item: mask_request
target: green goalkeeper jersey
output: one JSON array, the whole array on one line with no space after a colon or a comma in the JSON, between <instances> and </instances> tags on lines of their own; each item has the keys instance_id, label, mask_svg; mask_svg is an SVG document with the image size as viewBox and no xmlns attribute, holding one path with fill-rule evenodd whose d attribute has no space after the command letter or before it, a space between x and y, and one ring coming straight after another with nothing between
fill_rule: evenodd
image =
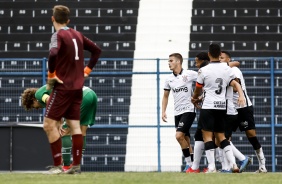
<instances>
[{"instance_id":1,"label":"green goalkeeper jersey","mask_svg":"<svg viewBox=\"0 0 282 184\"><path fill-rule=\"evenodd\" d=\"M83 97L80 109L80 124L86 126L91 126L95 124L95 119L97 107L97 96L95 92L91 89L88 87L84 86L83 89ZM46 105L42 100L43 95L45 94L50 95L52 91L53 90L46 90L46 85L44 85L36 91L35 96L35 97L38 101L43 107L46 107Z\"/></svg>"}]
</instances>

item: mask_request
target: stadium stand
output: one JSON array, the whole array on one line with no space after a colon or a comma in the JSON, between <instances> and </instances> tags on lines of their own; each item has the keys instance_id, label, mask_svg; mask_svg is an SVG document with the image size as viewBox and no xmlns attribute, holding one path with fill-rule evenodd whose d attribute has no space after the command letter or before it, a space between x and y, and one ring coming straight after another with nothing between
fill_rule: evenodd
<instances>
[{"instance_id":1,"label":"stadium stand","mask_svg":"<svg viewBox=\"0 0 282 184\"><path fill-rule=\"evenodd\" d=\"M219 43L223 50L230 51L232 57L250 57L249 59L244 59L240 58L240 68L243 73L249 71L270 71L270 60L261 60L251 59L251 57L260 57L270 56L274 57L279 55L281 49L279 40L280 36L280 20L281 18L279 5L281 2L276 0L266 1L257 1L251 0L243 1L239 1L230 0L226 1L220 0L216 1L198 0L193 1L192 20L191 28L189 57L193 57L198 53L206 50L208 44L212 42ZM271 85L271 78L270 74L263 75L263 74L258 75L251 73L244 74L249 97L254 105L255 120L257 124L269 124L271 121L271 90L269 86ZM268 169L270 169L271 163L271 141L271 132L261 129L257 129L257 134L264 149L267 162ZM234 144L246 154L250 155L254 154L252 150L246 151L247 141L240 133L234 135ZM281 91L280 82L280 74L275 74L275 97L277 106L279 103L279 97ZM279 123L278 117L282 115L276 105L275 110L276 123ZM277 71L280 67L280 62L277 61L274 67ZM254 169L253 164L250 169ZM256 164L256 158L253 163ZM237 139L238 135L240 139Z\"/></svg>"},{"instance_id":2,"label":"stadium stand","mask_svg":"<svg viewBox=\"0 0 282 184\"><path fill-rule=\"evenodd\" d=\"M123 71L132 72L133 61L126 58L133 58L135 47L135 39L139 2L139 0L121 0L117 1L107 0L96 1L86 0L73 0L69 1L63 0L50 1L44 0L17 0L13 1L1 1L0 4L0 27L1 43L0 52L2 58L39 58L48 57L50 38L55 31L50 20L53 6L57 4L63 4L69 7L71 11L71 22L69 26L82 32L86 36L96 42L102 50L102 58L125 58L122 60L101 60L96 66L95 71L110 72L119 72ZM28 123L43 123L43 111L32 110L27 113L21 106L21 101L20 96L24 89L28 87L41 87L43 84L42 76L43 62L40 60L15 60L1 60L0 72L33 72L31 75L25 74L18 76L9 75L0 77L0 117L3 123L15 122ZM112 125L128 125L129 108L131 92L131 75L119 75L101 76L97 75L86 79L85 85L91 87L98 95L99 106L96 118L96 124L101 126ZM126 148L127 128L111 130L107 129L90 129L89 132L87 150L84 156L85 158L82 169L88 171L123 171L124 167ZM101 159L104 164L99 164ZM108 142L102 142L103 138Z\"/></svg>"},{"instance_id":3,"label":"stadium stand","mask_svg":"<svg viewBox=\"0 0 282 184\"><path fill-rule=\"evenodd\" d=\"M157 92L150 90L158 85L155 75L125 74L121 75L116 72L155 72L157 64L154 59L150 59L133 62L132 58L167 58L171 52L180 52L185 57L193 58L197 53L206 50L211 42L216 42L220 44L223 50L231 51L232 57L240 59L240 69L244 72L248 93L254 105L255 120L258 125L269 125L271 121L271 93L270 58L265 59L239 58L237 57L278 57L281 49L280 0L219 0L215 1L205 0L193 0L193 7L188 6L187 0L173 2L161 1L167 5L159 6L156 2L150 1L145 8L145 1L133 0L17 0L1 0L0 5L0 50L1 58L22 58L20 59L0 59L0 72L12 74L0 75L0 114L1 124L7 124L15 122L36 124L43 122L43 111L34 110L27 112L21 107L20 95L26 87L39 87L44 84L42 70L45 63L36 58L47 57L51 35L55 31L51 23L52 7L56 4L65 4L71 8L72 16L70 26L82 32L88 37L94 40L103 50L102 59L97 65L93 73L98 72L85 80L85 85L95 90L98 96L99 106L96 118L97 128L88 129L87 146L83 161L83 171L181 171L184 166L182 154L174 136L175 132L174 128L161 128L159 143L157 136L156 121L157 108L147 104L157 104ZM279 71L282 67L281 58L275 58L275 78L274 82L275 106L275 124L282 124L281 75ZM257 131L267 159L267 169L271 172L271 149L271 135L270 128L259 128ZM250 144L243 133L235 132L233 140L234 144L246 155L255 156ZM275 154L277 172L282 170L281 163L281 128L277 128L275 136L275 143L277 147ZM160 62L161 72L169 72L166 60ZM247 171L256 171L258 163L255 157L253 163ZM176 9L176 4L179 11L177 16L169 14L167 10ZM192 60L187 61L189 69L196 70ZM123 125L136 126L144 125L140 128L124 128ZM142 18L138 17L140 12L140 3L143 3ZM159 85L162 95L163 76L161 76ZM104 128L108 125L121 126L122 128ZM173 104L169 103L168 110L172 112ZM206 161L201 161L201 168L205 166ZM160 155L161 168L157 168ZM170 124L165 126L174 126L170 118ZM161 152L157 153L159 144ZM99 72L109 72L106 75ZM195 126L190 132L195 132ZM192 18L190 16L187 12L191 12ZM111 58L124 58L120 60Z\"/></svg>"}]
</instances>

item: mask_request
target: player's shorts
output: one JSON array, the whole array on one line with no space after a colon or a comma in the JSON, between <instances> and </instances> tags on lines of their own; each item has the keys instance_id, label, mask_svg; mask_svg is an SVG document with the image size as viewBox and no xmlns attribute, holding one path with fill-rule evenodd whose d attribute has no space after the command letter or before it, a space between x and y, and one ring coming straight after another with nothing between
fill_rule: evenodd
<instances>
[{"instance_id":1,"label":"player's shorts","mask_svg":"<svg viewBox=\"0 0 282 184\"><path fill-rule=\"evenodd\" d=\"M234 129L233 127L233 131L237 131L238 126L241 132L244 131L249 130L256 129L255 124L253 112L253 106L248 106L246 107L237 109L238 113L238 117Z\"/></svg>"},{"instance_id":2,"label":"player's shorts","mask_svg":"<svg viewBox=\"0 0 282 184\"><path fill-rule=\"evenodd\" d=\"M80 114L81 112L80 119L80 124L84 126L91 126L95 124L95 119L97 107L97 96L95 92L89 88L88 87L87 91L84 91L84 94L81 107L80 108Z\"/></svg>"},{"instance_id":3,"label":"player's shorts","mask_svg":"<svg viewBox=\"0 0 282 184\"><path fill-rule=\"evenodd\" d=\"M225 120L226 110L208 109L201 109L200 112L199 122L202 129L203 130L212 132L223 133L225 132L224 128Z\"/></svg>"},{"instance_id":4,"label":"player's shorts","mask_svg":"<svg viewBox=\"0 0 282 184\"><path fill-rule=\"evenodd\" d=\"M196 113L194 112L188 112L184 113L180 115L175 116L174 121L175 119L175 125L176 131L179 131L185 133L185 135L190 137L190 135L189 131L193 123L196 116Z\"/></svg>"},{"instance_id":5,"label":"player's shorts","mask_svg":"<svg viewBox=\"0 0 282 184\"><path fill-rule=\"evenodd\" d=\"M82 103L80 109L80 125L89 127L95 124L95 120L97 107L97 96L95 92L91 89L89 88L85 88L85 90L83 90L83 96ZM68 128L68 126L65 122L63 126L64 129Z\"/></svg>"},{"instance_id":6,"label":"player's shorts","mask_svg":"<svg viewBox=\"0 0 282 184\"><path fill-rule=\"evenodd\" d=\"M198 127L194 135L195 142L196 141L204 141L203 138L202 132L200 128L199 130Z\"/></svg>"},{"instance_id":7,"label":"player's shorts","mask_svg":"<svg viewBox=\"0 0 282 184\"><path fill-rule=\"evenodd\" d=\"M82 89L76 90L60 90L54 89L51 94L47 104L46 103L45 117L55 120L60 121L63 116L66 119L75 120L79 120L80 118L80 107L82 100Z\"/></svg>"},{"instance_id":8,"label":"player's shorts","mask_svg":"<svg viewBox=\"0 0 282 184\"><path fill-rule=\"evenodd\" d=\"M226 139L229 139L232 135L232 133L234 125L236 125L236 123L238 115L226 115L225 120L225 135Z\"/></svg>"}]
</instances>

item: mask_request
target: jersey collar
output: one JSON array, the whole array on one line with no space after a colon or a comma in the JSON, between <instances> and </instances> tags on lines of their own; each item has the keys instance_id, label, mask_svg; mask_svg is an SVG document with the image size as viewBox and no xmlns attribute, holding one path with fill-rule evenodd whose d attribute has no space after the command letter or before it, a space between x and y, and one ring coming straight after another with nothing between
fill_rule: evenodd
<instances>
[{"instance_id":1,"label":"jersey collar","mask_svg":"<svg viewBox=\"0 0 282 184\"><path fill-rule=\"evenodd\" d=\"M211 64L215 63L214 64L216 63L220 63L220 61L210 61L210 65Z\"/></svg>"},{"instance_id":2,"label":"jersey collar","mask_svg":"<svg viewBox=\"0 0 282 184\"><path fill-rule=\"evenodd\" d=\"M175 77L182 74L183 70L183 68L182 68L179 74L177 74L173 72L173 74Z\"/></svg>"}]
</instances>

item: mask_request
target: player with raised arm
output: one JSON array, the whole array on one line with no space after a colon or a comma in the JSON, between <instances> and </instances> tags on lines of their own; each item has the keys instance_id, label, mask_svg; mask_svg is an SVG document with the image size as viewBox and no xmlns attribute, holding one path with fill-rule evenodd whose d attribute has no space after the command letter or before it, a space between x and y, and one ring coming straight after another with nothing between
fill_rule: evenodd
<instances>
[{"instance_id":1,"label":"player with raised arm","mask_svg":"<svg viewBox=\"0 0 282 184\"><path fill-rule=\"evenodd\" d=\"M170 91L172 91L174 99L174 116L176 132L176 138L182 150L183 156L185 157L186 165L184 172L192 165L191 154L190 149L192 150L190 143L190 130L191 126L194 121L196 115L195 108L191 102L192 86L193 82L197 80L197 72L190 70L184 70L182 67L183 59L180 53L174 53L169 55L169 59L168 63L169 67L172 72L165 80L164 91L162 102L162 120L167 123L167 119L166 108L167 108ZM189 139L188 142L185 138L185 135L189 135Z\"/></svg>"},{"instance_id":2,"label":"player with raised arm","mask_svg":"<svg viewBox=\"0 0 282 184\"><path fill-rule=\"evenodd\" d=\"M196 102L198 102L198 97L202 94L202 90L204 90L203 95L204 100L201 108L200 113L199 121L201 124L202 131L205 144L205 150L208 162L208 170L206 170L206 173L212 173L216 172L214 154L214 149L213 134L219 142L221 147L225 152L228 160L232 165L232 172L239 172L229 141L225 138L224 133L224 124L226 112L226 88L228 85L235 86L236 88L240 87L239 83L233 80L235 77L230 67L223 63L220 63L219 58L221 51L219 45L215 44L211 44L209 47L209 51L208 54L210 59L210 63L206 66L199 69L197 81L193 96L191 100L196 106ZM238 89L240 95L238 101L239 105L243 105L245 101L242 90Z\"/></svg>"},{"instance_id":3,"label":"player with raised arm","mask_svg":"<svg viewBox=\"0 0 282 184\"><path fill-rule=\"evenodd\" d=\"M88 76L97 62L102 50L94 43L83 35L83 34L67 26L69 22L70 11L68 7L62 5L58 5L53 7L53 15L51 18L54 27L56 31L51 38L50 51L48 61L48 71L47 90L53 89L48 101L46 101L47 97L45 96L42 100L46 102L46 109L44 119L43 128L48 138L51 148L54 165L47 173L50 174L59 174L63 172L62 165L62 153L61 149L62 145L61 140L60 133L57 127L57 123L63 116L66 120L66 124L70 127L72 136L72 152L73 160L71 168L65 172L69 174L81 173L80 165L82 155L83 139L80 127L80 108L82 100L82 90L84 82L84 77ZM84 49L91 53L90 59L85 68L84 64Z\"/></svg>"},{"instance_id":4,"label":"player with raised arm","mask_svg":"<svg viewBox=\"0 0 282 184\"><path fill-rule=\"evenodd\" d=\"M82 155L85 151L86 147L86 137L87 129L95 124L95 118L97 107L97 95L93 90L88 87L84 86L83 89L83 97L80 109L80 127L82 132L83 138L83 144ZM28 88L23 92L21 96L22 104L25 110L36 109L41 109L46 107L46 102L49 98L52 90L46 90L46 84L40 88ZM66 124L62 125L63 121L58 122L58 126L63 125L63 129L60 129L62 137L61 136L62 142L62 147L63 167L64 170L68 170L71 164L71 154L72 146L70 129ZM42 101L46 96L46 101Z\"/></svg>"},{"instance_id":5,"label":"player with raised arm","mask_svg":"<svg viewBox=\"0 0 282 184\"><path fill-rule=\"evenodd\" d=\"M255 172L258 173L267 173L267 170L265 166L265 158L261 145L258 140L256 136L256 130L253 112L253 107L248 95L243 75L239 68L235 67L232 68L232 69L239 80L247 103L243 106L239 106L235 103L238 98L238 93L234 93L233 97L234 105L238 112L238 118L236 122L234 129L233 127L234 132L239 127L240 131L245 131L245 133L249 141L252 145L258 160L259 164L259 169ZM222 60L227 60L231 59L231 56L229 52L225 51L223 51L221 57Z\"/></svg>"}]
</instances>

